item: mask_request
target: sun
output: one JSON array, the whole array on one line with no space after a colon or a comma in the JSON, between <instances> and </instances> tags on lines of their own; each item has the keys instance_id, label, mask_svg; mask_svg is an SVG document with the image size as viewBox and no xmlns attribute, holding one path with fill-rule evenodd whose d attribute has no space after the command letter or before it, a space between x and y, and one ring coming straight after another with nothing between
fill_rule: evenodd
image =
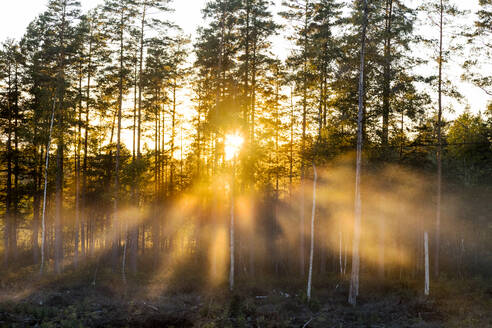
<instances>
[{"instance_id":1,"label":"sun","mask_svg":"<svg viewBox=\"0 0 492 328\"><path fill-rule=\"evenodd\" d=\"M234 134L230 134L226 135L225 142L225 156L226 160L231 160L238 155L239 152L244 142L244 139L240 134L236 133Z\"/></svg>"}]
</instances>

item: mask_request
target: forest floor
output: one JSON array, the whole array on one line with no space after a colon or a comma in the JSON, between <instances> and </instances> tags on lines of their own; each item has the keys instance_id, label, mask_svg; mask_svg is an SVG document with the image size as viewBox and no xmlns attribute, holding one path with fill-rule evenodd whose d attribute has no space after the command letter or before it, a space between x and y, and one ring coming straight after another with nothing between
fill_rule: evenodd
<instances>
[{"instance_id":1,"label":"forest floor","mask_svg":"<svg viewBox=\"0 0 492 328\"><path fill-rule=\"evenodd\" d=\"M312 301L307 303L301 282L286 280L272 284L267 281L256 282L254 288L239 279L235 293L228 293L226 284L204 288L199 292L193 290L198 282L162 289L169 281L134 277L124 285L122 279L101 269L99 281L94 285L91 270L75 273L66 273L61 276L46 275L40 278L36 273L15 274L3 273L0 277L0 327L227 327L436 327L492 327L492 282L480 279L456 280L444 279L431 285L431 294L428 298L422 295L421 282L376 282L362 276L360 295L357 307L347 305L348 285L334 278L315 282Z\"/></svg>"}]
</instances>

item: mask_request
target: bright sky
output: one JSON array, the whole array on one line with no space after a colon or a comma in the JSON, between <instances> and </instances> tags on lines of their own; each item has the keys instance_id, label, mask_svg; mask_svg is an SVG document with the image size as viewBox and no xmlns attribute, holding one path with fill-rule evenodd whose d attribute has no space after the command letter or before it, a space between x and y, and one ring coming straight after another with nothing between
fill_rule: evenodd
<instances>
[{"instance_id":1,"label":"bright sky","mask_svg":"<svg viewBox=\"0 0 492 328\"><path fill-rule=\"evenodd\" d=\"M45 9L48 0L17 0L13 1L2 0L2 7L0 13L0 41L4 40L9 37L19 39L23 34L28 24L40 13ZM174 0L173 6L175 10L170 19L180 25L186 34L194 35L196 28L201 24L202 20L201 10L204 6L207 0ZM458 83L459 88L467 100L474 112L483 111L487 103L490 99L479 89L466 83ZM274 50L278 57L285 58L288 53L288 45L284 40L282 36L278 36L274 43ZM453 0L460 8L475 11L477 7L478 0L466 0L468 1ZM104 1L102 0L80 0L84 11L94 7ZM452 117L462 112L466 104L458 104L456 114L448 116ZM272 11L279 12L281 0L275 0L276 8ZM409 0L411 5L418 5L422 1ZM460 73L458 69L453 75L459 77Z\"/></svg>"},{"instance_id":2,"label":"bright sky","mask_svg":"<svg viewBox=\"0 0 492 328\"><path fill-rule=\"evenodd\" d=\"M10 37L18 39L22 36L27 26L37 15L45 10L48 0L17 0L13 1L1 0L0 23L0 41ZM207 0L175 0L173 6L176 10L173 16L174 20L180 25L187 34L192 34L201 21L201 10ZM79 0L84 11L103 3L103 0Z\"/></svg>"}]
</instances>

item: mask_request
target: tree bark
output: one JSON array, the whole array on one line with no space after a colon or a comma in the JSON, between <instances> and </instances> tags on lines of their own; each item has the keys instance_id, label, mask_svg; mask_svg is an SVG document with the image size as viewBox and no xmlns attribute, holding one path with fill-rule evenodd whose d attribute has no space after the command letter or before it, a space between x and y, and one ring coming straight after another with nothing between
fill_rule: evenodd
<instances>
[{"instance_id":1,"label":"tree bark","mask_svg":"<svg viewBox=\"0 0 492 328\"><path fill-rule=\"evenodd\" d=\"M382 126L382 138L383 154L387 155L389 124L389 117L391 109L390 106L391 84L391 31L393 15L393 0L386 0L385 34L384 55L384 67L383 102L383 111L382 115L383 119Z\"/></svg>"},{"instance_id":2,"label":"tree bark","mask_svg":"<svg viewBox=\"0 0 492 328\"><path fill-rule=\"evenodd\" d=\"M311 239L310 250L309 271L308 275L307 298L309 302L311 299L311 294L312 278L313 268L314 248L315 232L314 228L315 222L316 200L316 193L317 173L316 166L313 162L314 177L313 184L313 202L312 206L311 225Z\"/></svg>"},{"instance_id":3,"label":"tree bark","mask_svg":"<svg viewBox=\"0 0 492 328\"><path fill-rule=\"evenodd\" d=\"M439 67L438 84L438 110L437 131L438 139L437 162L437 182L436 219L435 236L436 240L434 266L434 272L436 279L439 275L440 239L441 211L442 185L442 133L441 129L442 123L442 85L443 41L443 22L444 10L443 1L441 0L440 3L440 25L439 56L438 63Z\"/></svg>"},{"instance_id":4,"label":"tree bark","mask_svg":"<svg viewBox=\"0 0 492 328\"><path fill-rule=\"evenodd\" d=\"M50 122L49 134L48 139L48 143L46 149L46 154L44 174L44 188L43 197L42 224L42 230L41 253L41 258L40 273L42 274L44 271L45 255L46 233L46 216L47 194L48 179L49 159L49 154L51 143L53 127L55 115L56 101L56 92L53 97L53 104Z\"/></svg>"},{"instance_id":5,"label":"tree bark","mask_svg":"<svg viewBox=\"0 0 492 328\"><path fill-rule=\"evenodd\" d=\"M80 63L79 74L79 103L77 123L77 129L75 151L75 236L74 259L74 264L77 268L79 258L79 254L80 228L80 175L81 135L82 109L82 63ZM83 226L82 229L83 232Z\"/></svg>"},{"instance_id":6,"label":"tree bark","mask_svg":"<svg viewBox=\"0 0 492 328\"><path fill-rule=\"evenodd\" d=\"M8 68L8 77L7 106L8 114L7 149L7 169L6 192L6 207L5 216L4 239L5 244L4 245L4 262L7 267L10 261L11 249L11 238L12 216L12 200L13 196L12 183L12 122L13 118L11 104L11 63L9 63Z\"/></svg>"},{"instance_id":7,"label":"tree bark","mask_svg":"<svg viewBox=\"0 0 492 328\"><path fill-rule=\"evenodd\" d=\"M229 285L230 289L232 292L234 288L235 268L235 219L234 214L235 208L234 210L235 196L235 176L236 162L236 158L234 158L233 161L231 185L231 193L230 216L230 264Z\"/></svg>"},{"instance_id":8,"label":"tree bark","mask_svg":"<svg viewBox=\"0 0 492 328\"><path fill-rule=\"evenodd\" d=\"M66 2L63 2L62 15L60 25L61 27L59 39L60 52L60 56L57 81L57 88L59 100L58 105L59 109L58 113L59 119L58 123L57 158L56 164L57 168L56 173L55 215L55 241L54 268L56 273L59 274L63 271L63 240L62 233L63 197L64 175L64 151L65 145L64 134L65 130L64 109L64 96L65 90L64 86L65 74L65 35L66 13Z\"/></svg>"},{"instance_id":9,"label":"tree bark","mask_svg":"<svg viewBox=\"0 0 492 328\"><path fill-rule=\"evenodd\" d=\"M124 43L124 32L123 28L124 24L124 8L121 9L119 39L120 43L119 52L119 83L118 87L119 91L118 102L118 109L117 114L118 118L117 127L117 139L115 165L114 199L113 224L113 234L114 238L113 240L112 259L114 264L116 265L117 261L120 244L119 239L120 241L120 225L118 212L119 190L120 180L119 182L121 139L122 118L123 96L123 77Z\"/></svg>"},{"instance_id":10,"label":"tree bark","mask_svg":"<svg viewBox=\"0 0 492 328\"><path fill-rule=\"evenodd\" d=\"M360 68L358 104L358 124L356 170L355 193L354 216L354 232L353 241L352 264L352 269L349 294L348 300L349 304L355 306L359 290L359 278L360 264L359 249L361 229L361 217L362 213L361 188L362 159L363 141L364 100L364 77L365 55L367 20L367 0L362 0L363 10L363 17L361 43Z\"/></svg>"},{"instance_id":11,"label":"tree bark","mask_svg":"<svg viewBox=\"0 0 492 328\"><path fill-rule=\"evenodd\" d=\"M424 233L424 240L425 260L425 280L424 293L427 297L429 294L429 260L428 241L428 234L426 230Z\"/></svg>"}]
</instances>

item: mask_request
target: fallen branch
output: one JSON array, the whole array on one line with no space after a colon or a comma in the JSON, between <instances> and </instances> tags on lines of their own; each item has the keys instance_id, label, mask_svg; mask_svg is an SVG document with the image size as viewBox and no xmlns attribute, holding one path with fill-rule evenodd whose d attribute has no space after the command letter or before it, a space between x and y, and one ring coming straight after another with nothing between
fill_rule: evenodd
<instances>
[{"instance_id":1,"label":"fallen branch","mask_svg":"<svg viewBox=\"0 0 492 328\"><path fill-rule=\"evenodd\" d=\"M310 320L305 323L302 327L302 328L306 328L309 324L314 318L312 317L311 316Z\"/></svg>"},{"instance_id":2,"label":"fallen branch","mask_svg":"<svg viewBox=\"0 0 492 328\"><path fill-rule=\"evenodd\" d=\"M152 305L148 304L146 304L147 306L157 312L159 312L158 308Z\"/></svg>"}]
</instances>

